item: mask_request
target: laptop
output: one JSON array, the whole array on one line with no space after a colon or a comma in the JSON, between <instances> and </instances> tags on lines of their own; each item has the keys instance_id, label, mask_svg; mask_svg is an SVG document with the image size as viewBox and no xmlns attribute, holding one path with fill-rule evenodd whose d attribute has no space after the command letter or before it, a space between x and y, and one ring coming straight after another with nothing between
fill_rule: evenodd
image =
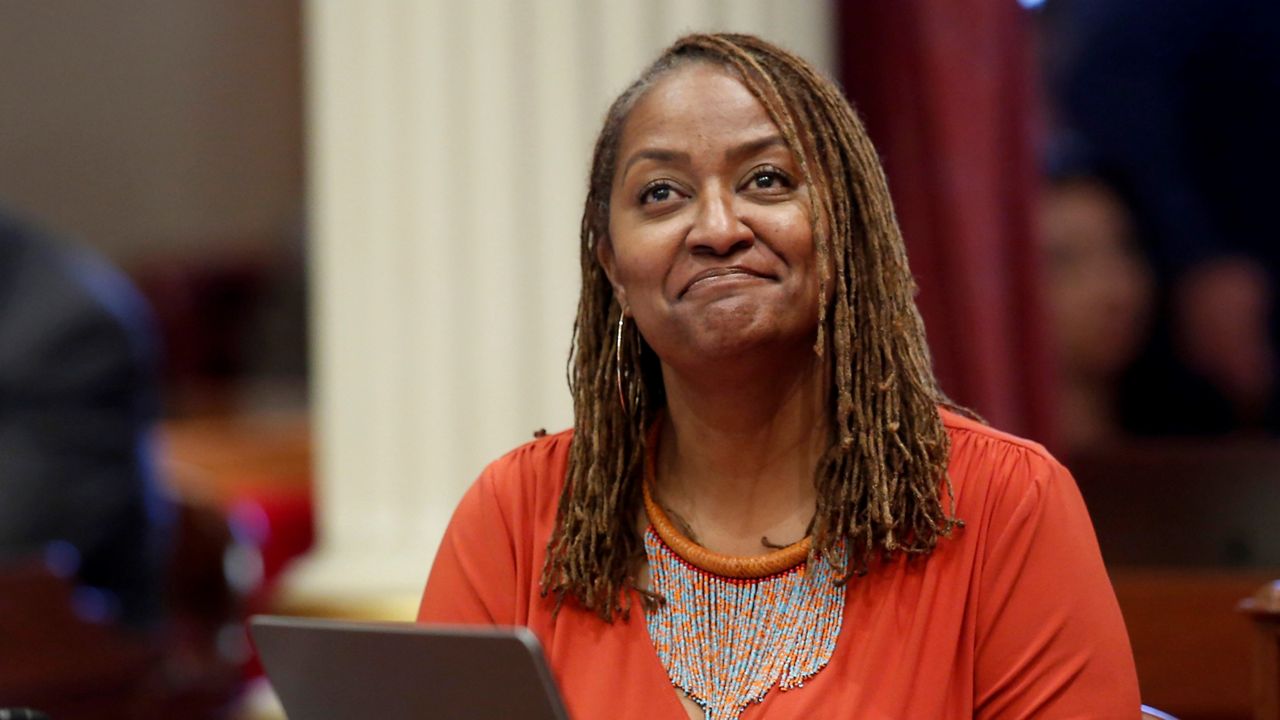
<instances>
[{"instance_id":1,"label":"laptop","mask_svg":"<svg viewBox=\"0 0 1280 720\"><path fill-rule=\"evenodd\" d=\"M280 699L289 720L336 720L374 718L385 720L569 720L536 637L526 627L499 628L339 621L260 615L249 619L250 633L273 688Z\"/></svg>"}]
</instances>

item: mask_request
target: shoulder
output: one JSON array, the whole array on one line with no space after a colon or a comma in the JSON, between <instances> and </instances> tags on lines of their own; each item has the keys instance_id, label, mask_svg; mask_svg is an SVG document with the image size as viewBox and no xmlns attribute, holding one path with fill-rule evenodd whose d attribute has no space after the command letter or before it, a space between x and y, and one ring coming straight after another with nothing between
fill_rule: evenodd
<instances>
[{"instance_id":1,"label":"shoulder","mask_svg":"<svg viewBox=\"0 0 1280 720\"><path fill-rule=\"evenodd\" d=\"M25 392L74 389L83 385L96 387L108 382L133 382L135 367L149 369L154 353L154 330L149 310L138 292L119 271L88 249L66 244L9 218L0 217L0 297L7 311L0 313L0 371L6 384L19 383Z\"/></svg>"},{"instance_id":2,"label":"shoulder","mask_svg":"<svg viewBox=\"0 0 1280 720\"><path fill-rule=\"evenodd\" d=\"M1037 466L1054 466L1059 464L1049 451L1040 443L999 430L949 410L941 409L940 414L951 443L950 463L986 465L1011 460Z\"/></svg>"},{"instance_id":3,"label":"shoulder","mask_svg":"<svg viewBox=\"0 0 1280 720\"><path fill-rule=\"evenodd\" d=\"M945 411L941 414L951 440L949 471L956 501L955 514L964 524L954 542L939 546L937 569L940 587L953 584L958 588L955 603L963 605L972 662L974 717L1129 717L1138 703L1136 678L1120 612L1111 589L1084 502L1070 474L1043 446Z\"/></svg>"},{"instance_id":4,"label":"shoulder","mask_svg":"<svg viewBox=\"0 0 1280 720\"><path fill-rule=\"evenodd\" d=\"M989 450L998 449L1015 452L1026 452L1052 462L1052 456L1040 443L999 430L974 419L965 416L948 409L943 408L939 410L940 416L953 444L967 448L971 446L985 448Z\"/></svg>"},{"instance_id":5,"label":"shoulder","mask_svg":"<svg viewBox=\"0 0 1280 720\"><path fill-rule=\"evenodd\" d=\"M556 516L572 435L570 430L536 439L512 450L489 464L472 484L455 509L442 543L442 552L453 545L472 548L487 548L486 555L496 557L505 553L520 555L519 566L535 567L535 559L524 555L540 550L548 538Z\"/></svg>"},{"instance_id":6,"label":"shoulder","mask_svg":"<svg viewBox=\"0 0 1280 720\"><path fill-rule=\"evenodd\" d=\"M0 287L8 304L27 303L26 312L42 312L45 319L60 322L88 315L97 315L123 322L118 316L135 314L145 306L127 279L107 261L89 248L74 244L0 213L0 279L5 280Z\"/></svg>"},{"instance_id":7,"label":"shoulder","mask_svg":"<svg viewBox=\"0 0 1280 720\"><path fill-rule=\"evenodd\" d=\"M572 436L568 431L538 438L503 455L485 468L458 505L436 553L418 617L423 621L476 624L527 624L540 599L539 578L557 508Z\"/></svg>"},{"instance_id":8,"label":"shoulder","mask_svg":"<svg viewBox=\"0 0 1280 720\"><path fill-rule=\"evenodd\" d=\"M548 515L554 516L565 477L573 435L572 429L534 439L508 452L492 462L484 469L468 494L467 500L498 505L506 516L520 516L533 520Z\"/></svg>"},{"instance_id":9,"label":"shoulder","mask_svg":"<svg viewBox=\"0 0 1280 720\"><path fill-rule=\"evenodd\" d=\"M988 509L1008 502L1035 501L1060 492L1077 493L1074 481L1059 461L1039 443L998 430L977 421L944 409L940 413L951 443L948 472L959 511L971 513L981 505Z\"/></svg>"},{"instance_id":10,"label":"shoulder","mask_svg":"<svg viewBox=\"0 0 1280 720\"><path fill-rule=\"evenodd\" d=\"M490 463L481 474L481 479L493 484L496 491L515 492L533 485L554 485L557 492L563 480L574 430L570 429L540 437L515 448Z\"/></svg>"}]
</instances>

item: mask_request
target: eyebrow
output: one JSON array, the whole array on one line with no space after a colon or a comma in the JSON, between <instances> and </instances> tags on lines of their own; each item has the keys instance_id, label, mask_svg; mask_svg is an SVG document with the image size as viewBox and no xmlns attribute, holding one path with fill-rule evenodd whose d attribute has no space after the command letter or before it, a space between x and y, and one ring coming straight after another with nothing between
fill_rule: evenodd
<instances>
[{"instance_id":1,"label":"eyebrow","mask_svg":"<svg viewBox=\"0 0 1280 720\"><path fill-rule=\"evenodd\" d=\"M657 148L651 148L638 151L629 158L623 168L620 176L625 178L628 171L633 165L642 160L648 159L660 162L689 162L689 155L683 152Z\"/></svg>"},{"instance_id":2,"label":"eyebrow","mask_svg":"<svg viewBox=\"0 0 1280 720\"><path fill-rule=\"evenodd\" d=\"M771 147L778 146L787 147L784 139L778 133L755 140L746 142L729 150L726 154L727 158L747 157L758 153Z\"/></svg>"},{"instance_id":3,"label":"eyebrow","mask_svg":"<svg viewBox=\"0 0 1280 720\"><path fill-rule=\"evenodd\" d=\"M631 167L639 161L648 159L660 162L681 162L688 163L690 158L688 153L662 148L648 148L637 151L629 158L623 167L620 176L624 178ZM735 158L751 156L773 146L786 146L785 140L779 134L773 134L765 137L745 142L728 150L725 154L725 158Z\"/></svg>"}]
</instances>

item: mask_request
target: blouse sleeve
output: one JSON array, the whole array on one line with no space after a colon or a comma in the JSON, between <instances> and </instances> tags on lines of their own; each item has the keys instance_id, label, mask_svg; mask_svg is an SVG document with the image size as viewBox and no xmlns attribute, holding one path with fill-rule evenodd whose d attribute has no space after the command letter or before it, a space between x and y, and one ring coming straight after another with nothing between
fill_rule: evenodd
<instances>
[{"instance_id":1,"label":"blouse sleeve","mask_svg":"<svg viewBox=\"0 0 1280 720\"><path fill-rule=\"evenodd\" d=\"M463 497L446 530L430 572L418 614L418 622L462 624L509 625L517 624L516 610L517 592L517 550L511 528L496 486L494 465L486 469Z\"/></svg>"},{"instance_id":2,"label":"blouse sleeve","mask_svg":"<svg viewBox=\"0 0 1280 720\"><path fill-rule=\"evenodd\" d=\"M975 682L975 718L993 719L1139 718L1140 704L1136 674L1125 627L1080 491L1066 469L1042 451L1025 449L1002 492L993 497L987 522L978 595Z\"/></svg>"}]
</instances>

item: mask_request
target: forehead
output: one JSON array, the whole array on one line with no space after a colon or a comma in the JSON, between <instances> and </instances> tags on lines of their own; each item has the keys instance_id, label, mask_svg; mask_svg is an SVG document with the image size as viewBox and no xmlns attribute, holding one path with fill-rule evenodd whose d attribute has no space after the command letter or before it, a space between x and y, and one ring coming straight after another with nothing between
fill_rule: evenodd
<instances>
[{"instance_id":1,"label":"forehead","mask_svg":"<svg viewBox=\"0 0 1280 720\"><path fill-rule=\"evenodd\" d=\"M727 70L717 65L700 62L672 70L658 79L642 96L629 114L621 136L621 154L624 158L630 151L648 146L676 147L711 145L739 140L746 136L762 136L778 132L776 127L761 104L742 82Z\"/></svg>"}]
</instances>

